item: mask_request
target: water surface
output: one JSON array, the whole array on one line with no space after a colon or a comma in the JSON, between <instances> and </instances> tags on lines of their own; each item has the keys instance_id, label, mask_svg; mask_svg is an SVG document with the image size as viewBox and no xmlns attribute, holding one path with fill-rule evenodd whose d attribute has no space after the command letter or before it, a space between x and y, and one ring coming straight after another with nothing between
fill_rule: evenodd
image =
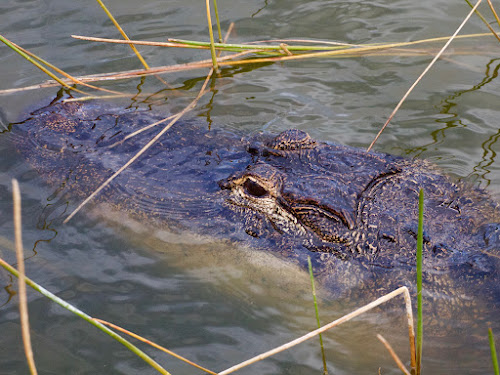
<instances>
[{"instance_id":1,"label":"water surface","mask_svg":"<svg viewBox=\"0 0 500 375\"><path fill-rule=\"evenodd\" d=\"M27 274L48 289L92 315L113 322L141 334L217 372L314 329L315 325L307 273L275 257L191 234L168 233L98 209L86 209L65 226L61 221L75 205L54 198L53 192L12 149L7 124L21 119L32 109L48 103L57 94L55 88L0 95L0 254L13 264L10 178L19 178L23 195L23 219ZM307 60L274 65L226 68L192 114L209 125L233 130L239 134L252 134L260 131L277 132L293 127L308 131L315 138L361 147L368 145L408 87L432 57L379 56L362 58ZM498 158L499 53L493 37L453 44L454 54L439 62L417 88L376 145L377 150L435 161L444 172L489 190L496 199L500 199L500 164ZM372 43L414 40L452 34L469 9L465 4L453 1L257 1L236 0L229 3L219 2L223 30L235 21L234 42L281 38L314 38L352 43ZM75 75L134 69L141 67L129 47L118 45L107 46L70 39L71 34L118 38L118 34L97 4L58 0L34 1L4 0L0 6L0 33ZM30 310L35 357L40 373L103 374L155 373L119 344L34 292L29 292ZM382 332L406 362L408 353L402 304L397 301L325 335L328 365L332 373L400 373L374 335ZM144 0L140 2L111 0L106 3L131 38L163 41L167 37L207 41L203 2ZM441 336L435 331L424 345L424 370L428 373L491 373L486 327L464 325L459 332ZM0 270L1 374L15 374L27 371L21 343L15 280ZM165 75L172 89L167 89L155 78L107 83L106 87L137 93L160 93L154 110L178 111L198 93L206 70ZM321 373L322 360L316 339L244 370L240 373L284 374ZM6 47L0 47L0 89L17 88L40 83L46 77ZM140 47L151 67L209 58L208 52ZM332 300L324 290L320 296L321 317L324 323L370 301ZM163 354L146 349L173 374L193 373L193 369ZM463 31L467 33L486 32L480 20L473 18Z\"/></svg>"}]
</instances>

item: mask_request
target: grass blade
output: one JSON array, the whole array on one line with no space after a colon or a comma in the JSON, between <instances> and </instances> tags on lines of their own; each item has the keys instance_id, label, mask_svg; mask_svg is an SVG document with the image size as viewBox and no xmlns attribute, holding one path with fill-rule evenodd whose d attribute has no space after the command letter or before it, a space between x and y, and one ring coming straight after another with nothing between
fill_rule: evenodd
<instances>
[{"instance_id":1,"label":"grass blade","mask_svg":"<svg viewBox=\"0 0 500 375\"><path fill-rule=\"evenodd\" d=\"M423 322L422 315L423 317L422 294L422 264L423 242L423 222L424 200L424 193L423 189L420 189L419 196L419 216L418 223L417 246L417 320L417 332L416 339L417 337L416 360L416 374L419 375L421 372L422 346L423 340Z\"/></svg>"},{"instance_id":2,"label":"grass blade","mask_svg":"<svg viewBox=\"0 0 500 375\"><path fill-rule=\"evenodd\" d=\"M101 0L96 0L104 11L115 26L123 37L124 39L129 40L130 40L125 32L121 27L114 17L107 8ZM146 62L142 56L133 44L130 44L130 47L134 52L137 56L140 61L146 69L150 69L149 65Z\"/></svg>"},{"instance_id":3,"label":"grass blade","mask_svg":"<svg viewBox=\"0 0 500 375\"><path fill-rule=\"evenodd\" d=\"M295 40L273 40L283 42L279 44L262 44L259 42L250 42L246 44L228 43L214 43L215 49L233 52L240 52L244 50L262 50L279 52L281 49L281 44L286 43L289 51L307 52L308 51L331 51L348 49L358 52L357 50L365 51L365 48L370 47L370 49L382 50L391 48L410 47L428 43L435 43L449 40L450 36L418 40L406 42L396 42L369 44L350 44L337 42L297 40L302 42L319 43L323 45L291 45L286 42L292 42ZM122 44L130 44L150 46L178 48L205 49L210 49L212 43L174 38L168 38L167 42L115 39L76 35L71 35L72 38L89 41ZM490 33L480 33L456 36L455 39L466 39L484 37L490 36ZM265 43L273 41L260 41Z\"/></svg>"},{"instance_id":4,"label":"grass blade","mask_svg":"<svg viewBox=\"0 0 500 375\"><path fill-rule=\"evenodd\" d=\"M496 38L499 42L500 41L500 37L489 24L488 22L478 10L476 9L475 11L478 16L483 22L486 26ZM490 6L495 16L496 16L496 13L493 8L490 1L488 1L490 4ZM472 8L473 8L473 5L467 0L465 0L466 3Z\"/></svg>"},{"instance_id":5,"label":"grass blade","mask_svg":"<svg viewBox=\"0 0 500 375\"><path fill-rule=\"evenodd\" d=\"M242 368L279 353L310 339L315 336L332 328L342 324L386 302L399 295L403 294L407 308L411 309L406 311L408 318L412 317L411 306L411 299L407 287L403 286L383 296L332 322L303 336L289 342L238 364L218 373L220 375L226 375L234 372Z\"/></svg>"},{"instance_id":6,"label":"grass blade","mask_svg":"<svg viewBox=\"0 0 500 375\"><path fill-rule=\"evenodd\" d=\"M311 283L312 291L313 298L317 323L318 328L322 327L321 326L318 307L315 287L314 278L311 260L310 256L308 256L308 265ZM322 337L321 333L317 336L319 336L319 340L322 354L323 366L323 374L326 375L328 374L326 359Z\"/></svg>"},{"instance_id":7,"label":"grass blade","mask_svg":"<svg viewBox=\"0 0 500 375\"><path fill-rule=\"evenodd\" d=\"M498 25L500 25L500 19L491 1L492 0L487 0L488 4L489 5L492 12L495 18ZM498 36L496 32L495 35L497 38L498 40Z\"/></svg>"},{"instance_id":8,"label":"grass blade","mask_svg":"<svg viewBox=\"0 0 500 375\"><path fill-rule=\"evenodd\" d=\"M124 95L123 93L99 87L85 83L77 79L49 62L27 50L21 47L14 42L10 41L10 43L21 51L40 62L49 68L50 68L68 79L74 83L93 89L106 92L117 95ZM79 92L84 93L83 90ZM79 90L74 89L75 91Z\"/></svg>"},{"instance_id":9,"label":"grass blade","mask_svg":"<svg viewBox=\"0 0 500 375\"><path fill-rule=\"evenodd\" d=\"M406 368L401 360L387 340L382 336L382 335L378 334L376 336L382 343L386 348L398 367L405 375L410 375L410 373Z\"/></svg>"},{"instance_id":10,"label":"grass blade","mask_svg":"<svg viewBox=\"0 0 500 375\"><path fill-rule=\"evenodd\" d=\"M27 277L25 279L28 285L43 295L96 327L103 331L126 347L163 375L170 375L170 373L162 367L155 361L145 353L131 343L102 324L96 321L88 315L55 295L33 281ZM19 272L14 268L0 258L0 265L6 270L14 276L19 277Z\"/></svg>"},{"instance_id":11,"label":"grass blade","mask_svg":"<svg viewBox=\"0 0 500 375\"><path fill-rule=\"evenodd\" d=\"M495 375L500 375L500 373L497 355L495 345L494 339L493 332L491 328L489 328L488 331L489 340L491 352L492 361Z\"/></svg>"},{"instance_id":12,"label":"grass blade","mask_svg":"<svg viewBox=\"0 0 500 375\"><path fill-rule=\"evenodd\" d=\"M413 90L425 75L440 57L451 43L455 39L457 35L470 18L481 2L483 0L478 0L476 4L473 8L465 18L452 36L448 40L445 44L428 65L417 79L411 86L402 98L398 103L393 111L385 123L375 137L367 149L367 152L369 152L373 146L401 106Z\"/></svg>"},{"instance_id":13,"label":"grass blade","mask_svg":"<svg viewBox=\"0 0 500 375\"><path fill-rule=\"evenodd\" d=\"M210 0L206 0L206 8L208 27L209 31L210 43L210 47L212 59L212 64L214 71L218 72L218 67L217 58L215 50L213 30L212 27L212 23L210 11Z\"/></svg>"},{"instance_id":14,"label":"grass blade","mask_svg":"<svg viewBox=\"0 0 500 375\"><path fill-rule=\"evenodd\" d=\"M17 47L7 39L0 34L0 41L2 42L12 49L21 56L41 70L50 77L64 87L69 88L67 89L73 90L85 94L83 91L77 89L72 87L63 81L39 63L34 59Z\"/></svg>"},{"instance_id":15,"label":"grass blade","mask_svg":"<svg viewBox=\"0 0 500 375\"><path fill-rule=\"evenodd\" d=\"M218 11L217 2L216 0L213 0L215 16L216 16L216 21L218 32L219 42L222 43L222 35L220 23Z\"/></svg>"},{"instance_id":16,"label":"grass blade","mask_svg":"<svg viewBox=\"0 0 500 375\"><path fill-rule=\"evenodd\" d=\"M200 91L195 99L184 108L181 112L177 113L174 117L170 116L155 123L155 125L165 122L169 119L171 119L169 123L140 150L109 178L103 183L79 205L62 223L66 223L83 207L91 200L114 179L134 162L156 142L166 132L185 114L194 108L201 97L207 92L205 89L214 71L213 67L204 82Z\"/></svg>"},{"instance_id":17,"label":"grass blade","mask_svg":"<svg viewBox=\"0 0 500 375\"><path fill-rule=\"evenodd\" d=\"M14 211L14 222L15 240L16 254L19 272L19 304L22 335L23 342L25 353L30 371L31 375L37 375L37 370L35 365L31 341L27 301L24 260L22 238L21 202L21 198L19 185L16 179L12 179L12 184Z\"/></svg>"},{"instance_id":18,"label":"grass blade","mask_svg":"<svg viewBox=\"0 0 500 375\"><path fill-rule=\"evenodd\" d=\"M216 373L197 364L191 361L186 358L181 356L176 353L157 344L145 338L123 328L112 323L99 319L95 318L94 320L111 327L116 330L126 334L149 345L170 355L184 362L205 372L212 375L217 375Z\"/></svg>"}]
</instances>

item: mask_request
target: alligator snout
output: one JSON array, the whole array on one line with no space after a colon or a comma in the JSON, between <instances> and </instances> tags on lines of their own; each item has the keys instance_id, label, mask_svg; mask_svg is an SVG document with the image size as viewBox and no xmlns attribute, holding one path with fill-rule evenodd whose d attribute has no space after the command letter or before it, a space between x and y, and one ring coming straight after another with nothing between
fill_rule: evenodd
<instances>
[{"instance_id":1,"label":"alligator snout","mask_svg":"<svg viewBox=\"0 0 500 375\"><path fill-rule=\"evenodd\" d=\"M230 190L232 185L231 183L231 179L229 177L228 179L224 179L219 181L218 182L219 187L223 190Z\"/></svg>"}]
</instances>

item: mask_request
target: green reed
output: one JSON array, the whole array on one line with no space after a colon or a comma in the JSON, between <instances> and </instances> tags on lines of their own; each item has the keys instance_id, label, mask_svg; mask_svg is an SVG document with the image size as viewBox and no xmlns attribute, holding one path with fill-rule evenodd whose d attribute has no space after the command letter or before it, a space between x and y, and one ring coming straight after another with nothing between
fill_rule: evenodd
<instances>
[{"instance_id":1,"label":"green reed","mask_svg":"<svg viewBox=\"0 0 500 375\"><path fill-rule=\"evenodd\" d=\"M47 64L45 61L38 57L33 54L31 56L18 46L0 34L0 41L2 42L21 56L41 70L46 74L64 87L83 93L83 92L75 88L73 88L59 78L38 62L39 61L45 64Z\"/></svg>"},{"instance_id":2,"label":"green reed","mask_svg":"<svg viewBox=\"0 0 500 375\"><path fill-rule=\"evenodd\" d=\"M318 328L321 328L321 326L318 307L315 287L314 278L311 260L310 256L308 256L308 265L311 283L312 291L313 298L317 323ZM323 373L325 375L329 374L328 373L326 361L326 357L325 355L323 342L321 333L317 336L319 336L320 345L322 354L323 366L324 366Z\"/></svg>"},{"instance_id":3,"label":"green reed","mask_svg":"<svg viewBox=\"0 0 500 375\"><path fill-rule=\"evenodd\" d=\"M423 189L420 189L419 194L419 215L418 224L417 247L417 322L417 331L416 338L417 342L416 353L416 374L419 375L421 372L422 348L423 338L423 317L422 294L422 264L423 242L423 223L424 201L424 193Z\"/></svg>"},{"instance_id":4,"label":"green reed","mask_svg":"<svg viewBox=\"0 0 500 375\"><path fill-rule=\"evenodd\" d=\"M210 46L212 61L213 68L217 73L218 69L218 65L215 47L214 35L213 34L211 15L210 6L210 1L206 0L206 13L208 25L209 34L210 42Z\"/></svg>"},{"instance_id":5,"label":"green reed","mask_svg":"<svg viewBox=\"0 0 500 375\"><path fill-rule=\"evenodd\" d=\"M126 40L130 40L128 36L116 20L115 18L108 9L102 1L103 0L96 0L108 17L112 22L123 37ZM146 69L150 69L149 65L147 63L143 57L133 44L129 44L130 47L136 55L142 64L145 68Z\"/></svg>"},{"instance_id":6,"label":"green reed","mask_svg":"<svg viewBox=\"0 0 500 375\"><path fill-rule=\"evenodd\" d=\"M167 375L171 374L149 356L130 342L107 327L93 319L93 318L57 296L47 290L27 277L25 277L26 284L43 295L84 320L101 330L126 347L162 374ZM14 276L19 277L18 271L0 258L0 266L1 266Z\"/></svg>"},{"instance_id":7,"label":"green reed","mask_svg":"<svg viewBox=\"0 0 500 375\"><path fill-rule=\"evenodd\" d=\"M495 375L500 375L499 365L496 351L494 338L492 329L490 327L488 330L489 341L491 352L492 361Z\"/></svg>"}]
</instances>

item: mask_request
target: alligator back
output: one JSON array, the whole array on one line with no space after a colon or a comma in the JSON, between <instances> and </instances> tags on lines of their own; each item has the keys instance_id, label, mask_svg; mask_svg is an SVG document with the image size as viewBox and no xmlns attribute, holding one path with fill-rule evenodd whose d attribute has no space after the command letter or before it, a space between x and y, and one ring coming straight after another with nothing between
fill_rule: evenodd
<instances>
[{"instance_id":1,"label":"alligator back","mask_svg":"<svg viewBox=\"0 0 500 375\"><path fill-rule=\"evenodd\" d=\"M210 132L196 121L185 120L175 124L165 137L156 142L146 153L109 184L90 206L96 202L105 202L119 210L125 211L136 218L192 228L217 227L215 222L205 219L225 216L223 202L217 182L238 168L244 168L251 160L240 140L231 133L219 130ZM134 132L163 119L169 115L133 108L126 109L110 105L91 103L63 103L57 102L32 113L30 117L21 123L14 125L16 147L34 168L49 184L65 194L74 204L86 198L131 158L166 125L168 121L140 133L134 137L126 139Z\"/></svg>"}]
</instances>

